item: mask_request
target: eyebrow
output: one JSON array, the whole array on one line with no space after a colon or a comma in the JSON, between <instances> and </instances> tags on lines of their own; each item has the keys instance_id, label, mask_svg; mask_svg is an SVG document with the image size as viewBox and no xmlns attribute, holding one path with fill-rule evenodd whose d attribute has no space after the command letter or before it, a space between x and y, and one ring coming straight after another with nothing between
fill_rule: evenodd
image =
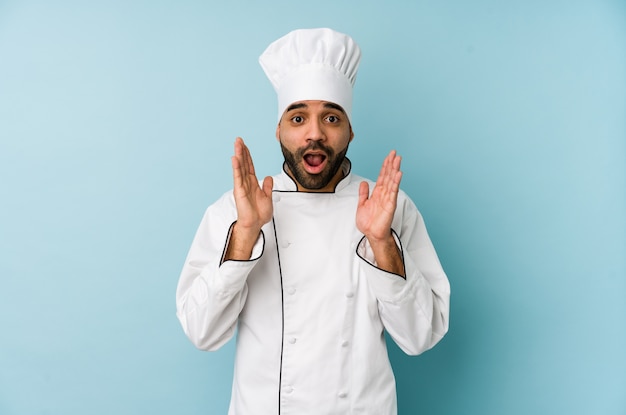
<instances>
[{"instance_id":1,"label":"eyebrow","mask_svg":"<svg viewBox=\"0 0 626 415\"><path fill-rule=\"evenodd\" d=\"M303 103L297 103L289 105L285 111L286 112L292 111L294 110L303 108L307 108L307 104Z\"/></svg>"},{"instance_id":2,"label":"eyebrow","mask_svg":"<svg viewBox=\"0 0 626 415\"><path fill-rule=\"evenodd\" d=\"M285 112L289 112L294 110L303 108L307 108L309 106L305 103L301 102L300 103L296 103L289 105L285 111ZM337 110L345 114L345 110L339 105L331 102L325 102L323 107Z\"/></svg>"},{"instance_id":3,"label":"eyebrow","mask_svg":"<svg viewBox=\"0 0 626 415\"><path fill-rule=\"evenodd\" d=\"M345 114L345 110L339 105L331 102L326 102L324 105L325 108L329 108L337 110Z\"/></svg>"}]
</instances>

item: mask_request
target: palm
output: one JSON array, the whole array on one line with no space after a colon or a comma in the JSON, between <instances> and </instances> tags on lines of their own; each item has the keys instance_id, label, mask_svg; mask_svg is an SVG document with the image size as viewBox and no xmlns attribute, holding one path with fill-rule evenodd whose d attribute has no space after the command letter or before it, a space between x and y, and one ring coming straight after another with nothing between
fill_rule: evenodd
<instances>
[{"instance_id":1,"label":"palm","mask_svg":"<svg viewBox=\"0 0 626 415\"><path fill-rule=\"evenodd\" d=\"M272 179L268 176L264 180L261 188L255 173L253 162L248 149L241 138L237 138L235 145L235 154L232 159L233 174L234 180L234 188L233 192L236 205L238 218L237 221L239 226L246 228L260 228L271 219L273 212L273 208L271 195L272 187Z\"/></svg>"}]
</instances>

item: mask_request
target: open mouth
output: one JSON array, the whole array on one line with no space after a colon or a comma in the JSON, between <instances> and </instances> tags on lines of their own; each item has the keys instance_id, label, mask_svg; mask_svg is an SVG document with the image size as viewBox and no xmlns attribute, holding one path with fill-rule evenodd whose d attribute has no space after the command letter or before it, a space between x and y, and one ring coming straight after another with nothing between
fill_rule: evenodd
<instances>
[{"instance_id":1,"label":"open mouth","mask_svg":"<svg viewBox=\"0 0 626 415\"><path fill-rule=\"evenodd\" d=\"M324 153L308 153L303 156L304 166L306 171L311 174L317 174L322 171L325 165L326 165L327 157Z\"/></svg>"}]
</instances>

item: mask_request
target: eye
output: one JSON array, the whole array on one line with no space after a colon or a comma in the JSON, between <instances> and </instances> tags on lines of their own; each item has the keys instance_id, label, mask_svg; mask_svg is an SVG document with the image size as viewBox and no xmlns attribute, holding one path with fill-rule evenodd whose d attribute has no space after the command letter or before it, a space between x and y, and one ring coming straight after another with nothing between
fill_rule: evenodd
<instances>
[{"instance_id":1,"label":"eye","mask_svg":"<svg viewBox=\"0 0 626 415\"><path fill-rule=\"evenodd\" d=\"M340 121L339 117L335 115L330 115L326 117L326 120L331 123L336 123Z\"/></svg>"},{"instance_id":2,"label":"eye","mask_svg":"<svg viewBox=\"0 0 626 415\"><path fill-rule=\"evenodd\" d=\"M292 116L291 121L294 123L299 124L303 122L304 120L303 116L297 115L293 117Z\"/></svg>"}]
</instances>

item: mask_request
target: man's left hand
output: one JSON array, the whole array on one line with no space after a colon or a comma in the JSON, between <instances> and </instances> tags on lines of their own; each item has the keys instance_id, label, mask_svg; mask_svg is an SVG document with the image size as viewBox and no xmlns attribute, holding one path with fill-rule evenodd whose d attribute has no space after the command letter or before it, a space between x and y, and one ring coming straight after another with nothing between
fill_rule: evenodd
<instances>
[{"instance_id":1,"label":"man's left hand","mask_svg":"<svg viewBox=\"0 0 626 415\"><path fill-rule=\"evenodd\" d=\"M391 226L396 208L399 189L402 174L400 170L401 158L395 151L391 151L384 161L379 175L371 195L369 195L369 186L367 182L361 182L359 190L359 198L356 215L356 227L364 234L368 240L379 268L404 276L404 267L400 253L391 232Z\"/></svg>"},{"instance_id":2,"label":"man's left hand","mask_svg":"<svg viewBox=\"0 0 626 415\"><path fill-rule=\"evenodd\" d=\"M394 150L385 158L376 183L370 197L369 192L369 186L367 182L361 182L359 190L359 199L356 216L356 223L357 227L370 241L385 240L391 236L391 225L396 207L397 199L402 173L400 170L401 158Z\"/></svg>"}]
</instances>

